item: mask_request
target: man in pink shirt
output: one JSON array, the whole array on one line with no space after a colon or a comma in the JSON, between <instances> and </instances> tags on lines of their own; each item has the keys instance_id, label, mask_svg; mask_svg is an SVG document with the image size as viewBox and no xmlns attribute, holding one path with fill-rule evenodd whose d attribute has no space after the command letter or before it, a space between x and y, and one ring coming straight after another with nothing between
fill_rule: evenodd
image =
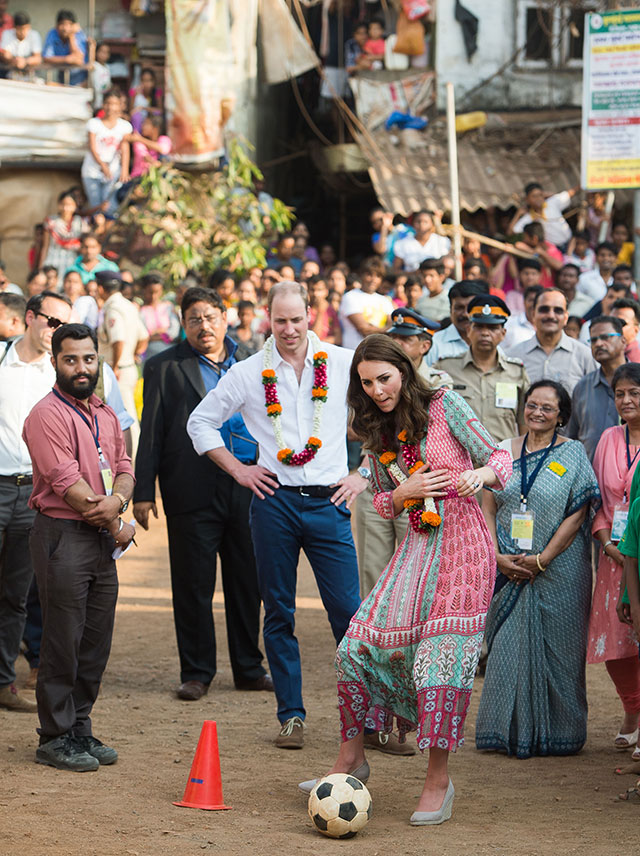
<instances>
[{"instance_id":1,"label":"man in pink shirt","mask_svg":"<svg viewBox=\"0 0 640 856\"><path fill-rule=\"evenodd\" d=\"M95 331L85 325L69 324L57 328L51 342L56 378L54 389L34 406L24 424L23 435L33 463L33 489L29 505L37 512L29 545L40 594L43 617L43 634L36 694L40 724L40 744L36 752L36 762L71 771L97 770L100 764L113 764L118 753L92 736L90 713L97 697L110 650L118 585L113 552L116 546L124 547L133 539L134 529L118 517L126 510L135 480L117 415L95 393L99 368Z\"/></svg>"}]
</instances>

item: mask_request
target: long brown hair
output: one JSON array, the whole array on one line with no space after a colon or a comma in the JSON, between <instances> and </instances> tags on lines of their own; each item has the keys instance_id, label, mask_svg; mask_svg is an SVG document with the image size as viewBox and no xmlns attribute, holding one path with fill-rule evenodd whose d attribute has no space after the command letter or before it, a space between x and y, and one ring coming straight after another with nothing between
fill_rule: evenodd
<instances>
[{"instance_id":1,"label":"long brown hair","mask_svg":"<svg viewBox=\"0 0 640 856\"><path fill-rule=\"evenodd\" d=\"M429 404L436 391L429 389L419 376L412 362L401 347L385 334L373 334L368 336L358 345L351 365L347 401L352 413L351 427L368 451L379 454L386 450L397 450L399 446L397 435L399 431L405 429L408 443L418 443L424 436L427 429ZM386 362L397 368L403 377L399 402L391 413L382 412L363 389L357 366L364 361Z\"/></svg>"}]
</instances>

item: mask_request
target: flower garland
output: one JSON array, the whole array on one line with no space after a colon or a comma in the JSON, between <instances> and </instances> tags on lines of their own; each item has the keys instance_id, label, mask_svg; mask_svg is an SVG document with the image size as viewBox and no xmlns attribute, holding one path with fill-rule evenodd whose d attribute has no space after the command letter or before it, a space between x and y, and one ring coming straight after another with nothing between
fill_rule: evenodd
<instances>
[{"instance_id":1,"label":"flower garland","mask_svg":"<svg viewBox=\"0 0 640 856\"><path fill-rule=\"evenodd\" d=\"M314 406L312 435L300 452L295 452L286 446L283 435L281 418L282 410L277 391L277 376L272 367L274 339L270 336L264 346L262 380L265 396L265 406L273 424L274 434L278 448L277 459L282 463L289 466L303 466L313 459L322 445L322 441L317 436L320 432L323 405L327 400L328 385L327 378L327 363L328 357L326 352L317 349L313 356L313 382L311 396ZM321 346L320 339L310 330L308 336L315 350Z\"/></svg>"},{"instance_id":2,"label":"flower garland","mask_svg":"<svg viewBox=\"0 0 640 856\"><path fill-rule=\"evenodd\" d=\"M405 500L404 507L408 512L410 524L415 532L428 532L440 525L442 521L441 517L437 512L434 500L431 496L423 499L418 498ZM410 476L425 465L419 456L419 446L407 444L407 430L403 430L397 435L401 445L401 452L404 463ZM400 485L408 478L398 465L396 452L386 450L380 457L380 462Z\"/></svg>"}]
</instances>

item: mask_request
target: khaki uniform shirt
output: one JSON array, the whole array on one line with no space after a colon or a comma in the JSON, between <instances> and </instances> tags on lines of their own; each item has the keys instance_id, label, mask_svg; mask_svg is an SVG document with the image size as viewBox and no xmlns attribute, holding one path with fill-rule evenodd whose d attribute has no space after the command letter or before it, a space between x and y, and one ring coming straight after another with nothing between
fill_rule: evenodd
<instances>
[{"instance_id":1,"label":"khaki uniform shirt","mask_svg":"<svg viewBox=\"0 0 640 856\"><path fill-rule=\"evenodd\" d=\"M139 312L136 306L119 292L115 292L104 302L104 318L98 329L99 354L114 368L112 345L118 342L124 342L124 347L119 361L118 368L124 369L135 365L135 351L139 341L148 338L148 333L142 322Z\"/></svg>"},{"instance_id":2,"label":"khaki uniform shirt","mask_svg":"<svg viewBox=\"0 0 640 856\"><path fill-rule=\"evenodd\" d=\"M444 388L453 389L453 381L450 375L445 372L429 366L423 361L418 370L418 374L426 383L432 389Z\"/></svg>"},{"instance_id":3,"label":"khaki uniform shirt","mask_svg":"<svg viewBox=\"0 0 640 856\"><path fill-rule=\"evenodd\" d=\"M464 355L442 359L435 364L436 368L446 370L453 378L453 390L459 393L470 405L486 429L497 442L519 435L518 423L522 424L523 416L524 394L529 385L529 379L522 361L516 358L507 357L498 349L497 353L498 361L496 366L488 372L484 373L474 363L470 348Z\"/></svg>"}]
</instances>

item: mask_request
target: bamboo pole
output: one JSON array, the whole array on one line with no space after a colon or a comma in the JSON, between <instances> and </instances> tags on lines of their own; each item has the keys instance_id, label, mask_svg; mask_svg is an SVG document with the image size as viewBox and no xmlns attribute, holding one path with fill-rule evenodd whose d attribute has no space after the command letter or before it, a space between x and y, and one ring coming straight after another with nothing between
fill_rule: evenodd
<instances>
[{"instance_id":1,"label":"bamboo pole","mask_svg":"<svg viewBox=\"0 0 640 856\"><path fill-rule=\"evenodd\" d=\"M462 279L462 244L460 230L460 211L457 142L455 123L455 97L453 83L449 82L446 84L447 98L447 115L448 151L450 182L451 209L452 217L455 266L455 277L458 282Z\"/></svg>"},{"instance_id":2,"label":"bamboo pole","mask_svg":"<svg viewBox=\"0 0 640 856\"><path fill-rule=\"evenodd\" d=\"M508 243L501 242L497 240L472 231L468 230L463 227L459 227L459 235L478 240L484 244L501 250L504 252L523 258L530 259L535 257L535 253L528 253L519 249ZM454 234L454 226L449 224L442 224L440 228L444 233Z\"/></svg>"}]
</instances>

